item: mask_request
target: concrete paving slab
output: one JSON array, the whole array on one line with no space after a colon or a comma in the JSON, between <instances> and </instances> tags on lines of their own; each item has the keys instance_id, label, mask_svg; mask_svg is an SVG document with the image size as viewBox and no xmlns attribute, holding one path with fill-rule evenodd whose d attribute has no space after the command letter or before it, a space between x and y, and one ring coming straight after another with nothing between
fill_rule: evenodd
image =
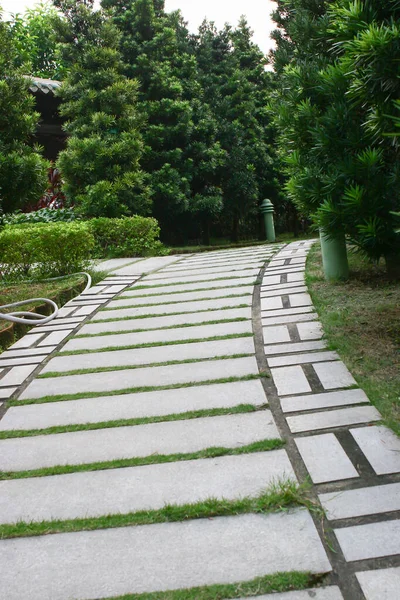
<instances>
[{"instance_id":1,"label":"concrete paving slab","mask_svg":"<svg viewBox=\"0 0 400 600\"><path fill-rule=\"evenodd\" d=\"M52 350L48 347L36 347L38 348L33 348L17 350L6 350L0 355L2 359L9 358L13 358L35 356L47 356ZM52 348L54 349L57 347L55 346Z\"/></svg>"},{"instance_id":2,"label":"concrete paving slab","mask_svg":"<svg viewBox=\"0 0 400 600\"><path fill-rule=\"evenodd\" d=\"M29 356L15 357L8 358L3 356L3 354L0 354L0 368L3 368L17 366L33 364L40 364L46 357L46 355L38 355L34 356L34 355Z\"/></svg>"},{"instance_id":3,"label":"concrete paving slab","mask_svg":"<svg viewBox=\"0 0 400 600\"><path fill-rule=\"evenodd\" d=\"M269 410L255 413L200 418L188 420L76 432L0 440L0 469L6 471L19 471L59 465L75 465L160 454L190 453L211 447L221 447L236 448L266 439L279 438L279 434Z\"/></svg>"},{"instance_id":4,"label":"concrete paving slab","mask_svg":"<svg viewBox=\"0 0 400 600\"><path fill-rule=\"evenodd\" d=\"M387 521L356 526L333 530L338 540L347 561L354 561L395 555L400 554L400 520Z\"/></svg>"},{"instance_id":5,"label":"concrete paving slab","mask_svg":"<svg viewBox=\"0 0 400 600\"><path fill-rule=\"evenodd\" d=\"M356 407L313 413L288 417L287 421L292 433L324 429L377 421L382 419L381 414L372 406L362 406Z\"/></svg>"},{"instance_id":6,"label":"concrete paving slab","mask_svg":"<svg viewBox=\"0 0 400 600\"><path fill-rule=\"evenodd\" d=\"M105 394L109 391L115 391L139 387L177 385L251 375L258 375L258 367L254 357L218 360L187 363L183 369L181 364L158 367L149 367L80 375L61 376L52 378L34 380L21 394L20 399L33 399L45 396L93 392Z\"/></svg>"},{"instance_id":7,"label":"concrete paving slab","mask_svg":"<svg viewBox=\"0 0 400 600\"><path fill-rule=\"evenodd\" d=\"M75 316L86 316L91 314L101 306L101 304L89 304L91 305L86 305L79 308L78 309L75 314L77 315Z\"/></svg>"},{"instance_id":8,"label":"concrete paving slab","mask_svg":"<svg viewBox=\"0 0 400 600\"><path fill-rule=\"evenodd\" d=\"M124 468L0 482L0 523L15 523L22 520L26 522L59 519L93 518L113 514L124 514L144 510L158 510L167 505L180 505L199 502L211 498L231 500L257 496L264 492L268 485L280 478L296 479L285 450L189 461Z\"/></svg>"},{"instance_id":9,"label":"concrete paving slab","mask_svg":"<svg viewBox=\"0 0 400 600\"><path fill-rule=\"evenodd\" d=\"M113 351L74 355L60 356L51 359L43 369L42 373L55 372L59 373L84 369L107 368L114 367L147 365L172 361L183 361L191 359L203 359L244 354L255 354L253 339L249 337L196 343L161 346L146 348ZM187 365L182 365L182 369L186 369Z\"/></svg>"},{"instance_id":10,"label":"concrete paving slab","mask_svg":"<svg viewBox=\"0 0 400 600\"><path fill-rule=\"evenodd\" d=\"M236 269L240 268L255 267L261 268L269 258L261 255L257 256L251 257L242 257L231 259L228 258L202 262L190 263L185 262L162 270L163 273L170 273L177 274L188 271L205 271L209 269L219 268L229 270L233 268Z\"/></svg>"},{"instance_id":11,"label":"concrete paving slab","mask_svg":"<svg viewBox=\"0 0 400 600\"><path fill-rule=\"evenodd\" d=\"M313 363L318 362L322 362L334 360L339 360L339 356L336 352L328 351L323 352L299 353L295 355L288 355L270 358L268 358L268 365L271 367L288 366L292 365Z\"/></svg>"},{"instance_id":12,"label":"concrete paving slab","mask_svg":"<svg viewBox=\"0 0 400 600\"><path fill-rule=\"evenodd\" d=\"M307 379L301 366L291 366L287 367L280 367L271 369L272 376L279 396L283 396L298 393L311 392L311 387Z\"/></svg>"},{"instance_id":13,"label":"concrete paving slab","mask_svg":"<svg viewBox=\"0 0 400 600\"><path fill-rule=\"evenodd\" d=\"M30 348L34 346L45 334L41 332L39 333L31 333L29 336L25 335L11 346L8 350L17 350L21 349Z\"/></svg>"},{"instance_id":14,"label":"concrete paving slab","mask_svg":"<svg viewBox=\"0 0 400 600\"><path fill-rule=\"evenodd\" d=\"M339 361L335 362L326 362L313 364L314 369L324 388L329 389L342 388L349 387L353 385L357 385L356 381L343 363Z\"/></svg>"},{"instance_id":15,"label":"concrete paving slab","mask_svg":"<svg viewBox=\"0 0 400 600\"><path fill-rule=\"evenodd\" d=\"M129 275L134 275L138 274L149 273L157 270L182 260L182 255L174 255L172 256L158 257L154 257L141 260L136 263L128 265L123 266L119 268L113 270L113 274L118 276Z\"/></svg>"},{"instance_id":16,"label":"concrete paving slab","mask_svg":"<svg viewBox=\"0 0 400 600\"><path fill-rule=\"evenodd\" d=\"M9 372L4 375L0 380L0 387L4 387L17 386L22 384L37 367L37 365L26 365L20 366L12 367Z\"/></svg>"},{"instance_id":17,"label":"concrete paving slab","mask_svg":"<svg viewBox=\"0 0 400 600\"><path fill-rule=\"evenodd\" d=\"M400 483L391 483L391 484L367 487L351 490L337 491L329 493L320 494L319 498L323 507L326 511L329 520L337 520L389 512L394 511L400 511Z\"/></svg>"},{"instance_id":18,"label":"concrete paving slab","mask_svg":"<svg viewBox=\"0 0 400 600\"><path fill-rule=\"evenodd\" d=\"M285 316L279 316L267 318L267 317L265 312L262 316L262 325L265 327L271 325L276 325L290 323L298 323L303 322L312 321L318 318L317 313L311 312L307 314L296 314Z\"/></svg>"},{"instance_id":19,"label":"concrete paving slab","mask_svg":"<svg viewBox=\"0 0 400 600\"><path fill-rule=\"evenodd\" d=\"M68 330L57 332L52 332L48 335L39 343L38 348L49 346L55 347L63 341L72 333L73 329L68 329Z\"/></svg>"},{"instance_id":20,"label":"concrete paving slab","mask_svg":"<svg viewBox=\"0 0 400 600\"><path fill-rule=\"evenodd\" d=\"M306 292L307 288L304 284L300 283L279 283L278 285L274 285L262 286L260 291L261 297L267 297L275 295L285 295L301 293Z\"/></svg>"},{"instance_id":21,"label":"concrete paving slab","mask_svg":"<svg viewBox=\"0 0 400 600\"><path fill-rule=\"evenodd\" d=\"M263 329L264 339L264 344L275 344L281 342L290 342L290 335L287 327L283 325L281 326L273 326L267 327Z\"/></svg>"},{"instance_id":22,"label":"concrete paving slab","mask_svg":"<svg viewBox=\"0 0 400 600\"><path fill-rule=\"evenodd\" d=\"M250 320L246 321L232 322L209 325L186 327L179 327L175 329L153 330L134 333L87 337L83 338L75 337L68 341L61 351L89 350L113 347L119 347L131 345L137 345L149 343L167 343L195 339L201 340L217 336L232 335L240 335L244 333L252 334L252 325Z\"/></svg>"},{"instance_id":23,"label":"concrete paving slab","mask_svg":"<svg viewBox=\"0 0 400 600\"><path fill-rule=\"evenodd\" d=\"M283 304L282 297L280 296L272 296L274 297L266 298L261 298L261 310L265 311L268 310L277 309L281 309L283 308Z\"/></svg>"},{"instance_id":24,"label":"concrete paving slab","mask_svg":"<svg viewBox=\"0 0 400 600\"><path fill-rule=\"evenodd\" d=\"M264 276L262 283L261 289L262 289L266 290L269 286L281 284L281 275L267 275L269 276Z\"/></svg>"},{"instance_id":25,"label":"concrete paving slab","mask_svg":"<svg viewBox=\"0 0 400 600\"><path fill-rule=\"evenodd\" d=\"M305 278L304 273L289 273L287 277L287 280L289 283L301 281L304 281Z\"/></svg>"},{"instance_id":26,"label":"concrete paving slab","mask_svg":"<svg viewBox=\"0 0 400 600\"><path fill-rule=\"evenodd\" d=\"M210 300L200 300L193 302L185 302L172 304L148 306L136 308L122 308L111 310L103 310L95 314L91 321L94 322L106 319L116 319L138 317L146 317L150 315L159 315L178 314L197 312L207 310L215 310L222 309L226 307L240 307L243 305L251 306L252 298L248 295L232 298L222 298Z\"/></svg>"},{"instance_id":27,"label":"concrete paving slab","mask_svg":"<svg viewBox=\"0 0 400 600\"><path fill-rule=\"evenodd\" d=\"M296 444L312 480L315 484L341 480L359 477L359 475L334 434L330 433L294 439Z\"/></svg>"},{"instance_id":28,"label":"concrete paving slab","mask_svg":"<svg viewBox=\"0 0 400 600\"><path fill-rule=\"evenodd\" d=\"M198 275L205 276L213 274L231 275L235 275L236 272L246 271L250 269L256 269L260 270L265 261L250 261L239 264L234 263L226 265L219 265L215 266L213 265L199 266L201 265L183 267L178 270L163 270L156 274L150 276L150 278L155 279L159 278L180 277L184 278L187 276L193 276Z\"/></svg>"},{"instance_id":29,"label":"concrete paving slab","mask_svg":"<svg viewBox=\"0 0 400 600\"><path fill-rule=\"evenodd\" d=\"M216 298L225 298L232 295L245 297L252 296L253 292L253 286L242 287L224 288L216 290L209 290L205 289L199 292L191 292L176 294L171 294L155 295L147 297L126 297L126 293L122 297L116 300L111 301L108 305L109 308L114 308L138 305L143 305L164 304L168 302L181 303L179 302L194 301Z\"/></svg>"},{"instance_id":30,"label":"concrete paving slab","mask_svg":"<svg viewBox=\"0 0 400 600\"><path fill-rule=\"evenodd\" d=\"M340 590L337 586L328 586L330 587L308 589L308 590L297 591L282 593L276 593L254 597L239 598L238 600L310 600L311 598L315 600L344 600Z\"/></svg>"},{"instance_id":31,"label":"concrete paving slab","mask_svg":"<svg viewBox=\"0 0 400 600\"><path fill-rule=\"evenodd\" d=\"M385 569L365 571L356 573L357 578L365 596L366 600L399 600L400 596L400 567L394 567Z\"/></svg>"},{"instance_id":32,"label":"concrete paving slab","mask_svg":"<svg viewBox=\"0 0 400 600\"><path fill-rule=\"evenodd\" d=\"M143 526L7 540L0 541L0 561L3 567L2 588L3 597L9 600L59 600L103 598L131 593L152 592L247 580L275 572L292 570L319 573L331 571L331 567L309 513L303 509L291 513L263 515L250 515Z\"/></svg>"},{"instance_id":33,"label":"concrete paving slab","mask_svg":"<svg viewBox=\"0 0 400 600\"><path fill-rule=\"evenodd\" d=\"M400 472L400 439L390 430L383 426L375 426L373 427L352 429L350 432L376 473L380 475Z\"/></svg>"},{"instance_id":34,"label":"concrete paving slab","mask_svg":"<svg viewBox=\"0 0 400 600\"><path fill-rule=\"evenodd\" d=\"M262 317L278 317L294 315L301 315L305 314L310 313L314 310L313 307L298 307L296 308L283 308L274 310L270 310L262 311Z\"/></svg>"},{"instance_id":35,"label":"concrete paving slab","mask_svg":"<svg viewBox=\"0 0 400 600\"><path fill-rule=\"evenodd\" d=\"M316 340L322 338L323 334L322 325L318 322L314 322L312 323L300 323L296 324L300 339L303 341L310 340Z\"/></svg>"},{"instance_id":36,"label":"concrete paving slab","mask_svg":"<svg viewBox=\"0 0 400 600\"><path fill-rule=\"evenodd\" d=\"M96 423L126 419L161 416L188 412L193 411L235 407L241 404L252 404L258 406L266 404L266 397L260 380L251 380L228 383L204 385L204 386L110 396L20 406L10 407L0 422L0 431L11 430L41 429L50 427L89 423Z\"/></svg>"},{"instance_id":37,"label":"concrete paving slab","mask_svg":"<svg viewBox=\"0 0 400 600\"><path fill-rule=\"evenodd\" d=\"M281 400L281 405L283 412L295 412L323 408L329 408L337 406L360 404L369 402L369 399L363 391L359 389L352 389L350 390L313 394L302 396L298 396L288 397Z\"/></svg>"},{"instance_id":38,"label":"concrete paving slab","mask_svg":"<svg viewBox=\"0 0 400 600\"><path fill-rule=\"evenodd\" d=\"M304 352L312 350L320 350L326 348L326 342L322 340L321 341L303 342L296 342L277 344L272 344L267 342L264 348L264 352L266 356L272 356L277 355Z\"/></svg>"},{"instance_id":39,"label":"concrete paving slab","mask_svg":"<svg viewBox=\"0 0 400 600\"><path fill-rule=\"evenodd\" d=\"M204 274L200 273L189 276L182 276L166 277L161 273L157 276L148 276L142 279L141 281L143 285L147 284L156 285L165 285L183 283L190 283L200 281L210 281L210 287L212 287L213 281L226 277L234 277L239 280L241 278L255 277L259 274L259 269L244 269L246 270L236 271L228 273L224 273Z\"/></svg>"},{"instance_id":40,"label":"concrete paving slab","mask_svg":"<svg viewBox=\"0 0 400 600\"><path fill-rule=\"evenodd\" d=\"M6 388L0 388L0 399L4 400L10 398L12 395L17 389L17 387L10 387Z\"/></svg>"},{"instance_id":41,"label":"concrete paving slab","mask_svg":"<svg viewBox=\"0 0 400 600\"><path fill-rule=\"evenodd\" d=\"M245 286L253 286L256 279L255 277L244 277L246 278L234 279L230 279L214 280L211 285L208 281L190 283L186 284L183 282L179 284L169 285L161 285L146 287L140 287L145 284L141 281L137 282L137 288L134 286L124 292L124 296L131 296L133 297L146 295L152 293L159 295L162 294L168 294L173 292L186 293L190 291L201 290L210 290L216 288L230 288L234 287L239 289Z\"/></svg>"},{"instance_id":42,"label":"concrete paving slab","mask_svg":"<svg viewBox=\"0 0 400 600\"><path fill-rule=\"evenodd\" d=\"M307 293L300 293L296 294L289 294L289 298L290 304L291 307L310 306L312 306L312 301L310 295Z\"/></svg>"},{"instance_id":43,"label":"concrete paving slab","mask_svg":"<svg viewBox=\"0 0 400 600\"><path fill-rule=\"evenodd\" d=\"M111 259L107 260L94 264L92 268L96 271L114 271L114 270L134 263L138 263L142 259L138 258L134 259L135 258L119 258L115 259Z\"/></svg>"},{"instance_id":44,"label":"concrete paving slab","mask_svg":"<svg viewBox=\"0 0 400 600\"><path fill-rule=\"evenodd\" d=\"M251 307L246 308L241 308L210 311L202 311L194 313L186 313L175 315L135 319L128 319L119 321L103 322L92 322L85 325L78 331L82 335L94 335L100 333L116 333L119 331L127 331L131 330L140 331L145 331L182 325L195 325L203 323L218 321L226 321L238 319L251 319Z\"/></svg>"}]
</instances>

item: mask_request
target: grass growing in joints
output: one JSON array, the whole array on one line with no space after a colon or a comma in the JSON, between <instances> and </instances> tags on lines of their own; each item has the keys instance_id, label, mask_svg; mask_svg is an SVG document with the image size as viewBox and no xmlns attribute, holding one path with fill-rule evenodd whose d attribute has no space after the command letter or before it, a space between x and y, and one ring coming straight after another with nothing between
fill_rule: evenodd
<instances>
[{"instance_id":1,"label":"grass growing in joints","mask_svg":"<svg viewBox=\"0 0 400 600\"><path fill-rule=\"evenodd\" d=\"M29 523L21 521L15 524L7 525L0 525L0 538L35 536L60 533L157 524L171 522L180 522L197 519L224 517L251 513L266 514L300 506L313 507L305 492L305 488L301 487L294 480L283 478L272 482L260 496L229 500L225 499L210 498L194 503L179 505L166 505L162 508L153 510L144 510L123 514L119 514L88 518L34 522Z\"/></svg>"}]
</instances>

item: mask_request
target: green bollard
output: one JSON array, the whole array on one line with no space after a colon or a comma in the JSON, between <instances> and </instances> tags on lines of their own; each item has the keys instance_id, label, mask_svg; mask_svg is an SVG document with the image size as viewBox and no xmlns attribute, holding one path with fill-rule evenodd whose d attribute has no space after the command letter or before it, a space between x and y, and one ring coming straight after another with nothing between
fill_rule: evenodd
<instances>
[{"instance_id":1,"label":"green bollard","mask_svg":"<svg viewBox=\"0 0 400 600\"><path fill-rule=\"evenodd\" d=\"M325 278L329 281L348 279L349 273L349 268L347 255L346 242L344 233L339 236L341 237L332 238L324 234L324 232L321 228L320 233L321 246L323 265Z\"/></svg>"},{"instance_id":2,"label":"green bollard","mask_svg":"<svg viewBox=\"0 0 400 600\"><path fill-rule=\"evenodd\" d=\"M270 242L275 242L276 238L275 234L274 219L274 207L272 203L269 199L265 199L262 203L260 207L260 211L264 216L266 240Z\"/></svg>"}]
</instances>

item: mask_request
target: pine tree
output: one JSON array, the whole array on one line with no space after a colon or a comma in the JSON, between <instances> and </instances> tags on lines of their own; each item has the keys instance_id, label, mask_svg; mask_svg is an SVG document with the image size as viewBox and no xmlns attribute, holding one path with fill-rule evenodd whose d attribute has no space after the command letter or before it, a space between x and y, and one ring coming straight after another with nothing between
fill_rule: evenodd
<instances>
[{"instance_id":1,"label":"pine tree","mask_svg":"<svg viewBox=\"0 0 400 600\"><path fill-rule=\"evenodd\" d=\"M60 154L58 164L65 180L65 191L68 199L85 215L115 217L135 213L147 216L152 208L144 175L139 166L143 145L140 131L142 124L137 108L137 83L123 75L124 67L119 50L120 36L115 26L102 12L93 10L93 0L55 0L55 5L63 11L66 20L60 23L59 35L63 43L61 56L70 69L61 89L62 106L61 114L68 119L66 130L70 134L67 149Z\"/></svg>"}]
</instances>

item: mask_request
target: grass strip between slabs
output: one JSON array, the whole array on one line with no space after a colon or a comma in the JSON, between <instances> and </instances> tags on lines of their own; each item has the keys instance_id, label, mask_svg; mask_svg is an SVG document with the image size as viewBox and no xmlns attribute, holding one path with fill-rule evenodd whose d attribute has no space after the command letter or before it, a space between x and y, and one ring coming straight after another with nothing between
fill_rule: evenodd
<instances>
[{"instance_id":1,"label":"grass strip between slabs","mask_svg":"<svg viewBox=\"0 0 400 600\"><path fill-rule=\"evenodd\" d=\"M61 465L30 470L7 472L0 472L0 480L10 480L59 475L80 472L87 472L120 468L149 465L209 458L215 458L223 456L237 455L281 449L286 443L282 440L273 438L259 441L238 448L212 447L195 452L189 453L178 453L167 455L157 454L153 454L149 456L90 463L74 465Z\"/></svg>"},{"instance_id":2,"label":"grass strip between slabs","mask_svg":"<svg viewBox=\"0 0 400 600\"><path fill-rule=\"evenodd\" d=\"M123 514L112 514L104 516L79 519L55 520L29 523L21 521L15 524L0 525L0 539L32 536L123 527L148 525L232 516L252 513L261 514L267 514L301 506L313 509L314 505L307 497L304 489L298 485L296 481L286 478L273 481L259 496L230 500L224 499L210 498L193 503L180 505L166 505L160 509L144 510Z\"/></svg>"},{"instance_id":3,"label":"grass strip between slabs","mask_svg":"<svg viewBox=\"0 0 400 600\"><path fill-rule=\"evenodd\" d=\"M130 305L113 306L113 307L108 306L99 310L103 312L117 310L141 308L157 306L163 306L184 304L194 302L199 302L221 300L236 298L242 298L251 297L252 293L242 294L232 294L224 296L216 297L206 297L197 299L181 300L162 302L156 302L149 304L139 304L135 303ZM117 299L112 301L119 302L122 298L127 299L132 297L122 297L122 296ZM209 290L205 290L206 292Z\"/></svg>"},{"instance_id":4,"label":"grass strip between slabs","mask_svg":"<svg viewBox=\"0 0 400 600\"><path fill-rule=\"evenodd\" d=\"M29 437L84 431L133 426L184 420L191 420L199 418L222 416L228 415L248 413L266 409L268 405L241 404L237 406L226 408L205 409L201 410L150 417L141 417L100 422L54 426L49 428L25 430L6 430L0 431L0 440L14 438Z\"/></svg>"},{"instance_id":5,"label":"grass strip between slabs","mask_svg":"<svg viewBox=\"0 0 400 600\"><path fill-rule=\"evenodd\" d=\"M234 359L245 358L254 356L254 353L242 353L242 354L215 356L207 358L177 360L154 363L135 365L120 365L87 369L82 369L60 372L49 372L37 375L37 379L57 378L60 377L107 372L112 372L126 370L133 370L141 368L151 368L165 366L169 366L181 364L192 364L202 362L209 362L219 360Z\"/></svg>"},{"instance_id":6,"label":"grass strip between slabs","mask_svg":"<svg viewBox=\"0 0 400 600\"><path fill-rule=\"evenodd\" d=\"M207 312L212 312L226 310L232 310L236 309L249 308L251 304L242 304L238 305L204 309L181 313L183 312L164 313L160 314L156 313L151 313L143 315L130 316L113 318L103 319L97 319L94 323L116 322L120 321L133 320L138 320L148 318L164 317L168 317L180 315L188 315ZM112 310L122 310L121 309L109 309Z\"/></svg>"},{"instance_id":7,"label":"grass strip between slabs","mask_svg":"<svg viewBox=\"0 0 400 600\"><path fill-rule=\"evenodd\" d=\"M109 331L101 332L93 334L79 334L79 332L73 337L78 338L87 338L114 335L152 331L176 329L200 326L209 325L240 322L250 321L250 318L242 317L236 317L238 318L231 319L211 320L198 323L194 323L180 324L161 327L153 328L137 329L129 329L117 331Z\"/></svg>"},{"instance_id":8,"label":"grass strip between slabs","mask_svg":"<svg viewBox=\"0 0 400 600\"><path fill-rule=\"evenodd\" d=\"M325 578L325 575L317 575L306 572L301 572L293 571L291 572L280 572L255 578L251 581L239 582L231 584L216 584L208 586L168 591L149 593L129 594L111 598L103 599L106 600L228 600L252 596L256 596L278 592L286 592L300 590L304 590L320 585Z\"/></svg>"},{"instance_id":9,"label":"grass strip between slabs","mask_svg":"<svg viewBox=\"0 0 400 600\"><path fill-rule=\"evenodd\" d=\"M240 377L229 377L218 379L214 379L197 382L192 382L177 384L173 384L162 386L142 386L109 391L106 392L107 397L135 393L157 391L182 388L188 388L198 386L216 384L233 383L239 381L246 381L258 379L262 377L270 377L269 373L265 372L259 374L251 374ZM26 405L48 403L60 401L78 400L80 399L101 397L105 396L105 392L86 392L84 393L66 394L46 396L39 398L35 398L23 400L9 400L6 406L21 406Z\"/></svg>"},{"instance_id":10,"label":"grass strip between slabs","mask_svg":"<svg viewBox=\"0 0 400 600\"><path fill-rule=\"evenodd\" d=\"M196 338L177 340L173 340L164 342L160 341L138 344L134 344L119 346L113 346L91 349L85 349L69 351L63 351L59 352L54 356L70 356L84 354L89 354L113 351L150 348L154 347L178 345L196 343L200 343L214 341L220 341L232 339L253 337L253 333L243 333L231 334L201 338Z\"/></svg>"}]
</instances>

